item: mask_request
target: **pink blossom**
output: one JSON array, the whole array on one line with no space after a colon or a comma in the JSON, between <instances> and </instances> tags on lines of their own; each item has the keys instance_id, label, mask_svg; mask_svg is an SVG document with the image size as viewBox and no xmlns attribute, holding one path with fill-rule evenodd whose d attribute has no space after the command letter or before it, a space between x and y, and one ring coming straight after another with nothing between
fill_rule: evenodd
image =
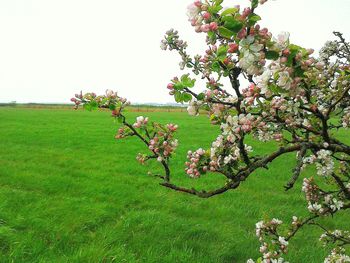
<instances>
[{"instance_id":1,"label":"pink blossom","mask_svg":"<svg viewBox=\"0 0 350 263\"><path fill-rule=\"evenodd\" d=\"M237 51L239 47L239 45L235 43L230 43L229 46L228 52L231 53L233 53Z\"/></svg>"},{"instance_id":2,"label":"pink blossom","mask_svg":"<svg viewBox=\"0 0 350 263\"><path fill-rule=\"evenodd\" d=\"M238 32L237 37L239 39L243 39L245 36L246 38L247 32L245 28L244 28Z\"/></svg>"},{"instance_id":3,"label":"pink blossom","mask_svg":"<svg viewBox=\"0 0 350 263\"><path fill-rule=\"evenodd\" d=\"M211 14L209 12L205 12L203 15L203 17L205 20L209 20L211 18Z\"/></svg>"},{"instance_id":4,"label":"pink blossom","mask_svg":"<svg viewBox=\"0 0 350 263\"><path fill-rule=\"evenodd\" d=\"M218 28L218 26L216 22L211 22L209 26L209 29L212 31L216 31Z\"/></svg>"}]
</instances>

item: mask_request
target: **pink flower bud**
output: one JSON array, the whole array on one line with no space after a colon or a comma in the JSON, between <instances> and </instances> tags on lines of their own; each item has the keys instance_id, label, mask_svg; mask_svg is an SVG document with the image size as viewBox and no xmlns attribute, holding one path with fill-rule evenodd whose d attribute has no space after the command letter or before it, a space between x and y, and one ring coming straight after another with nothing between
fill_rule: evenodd
<instances>
[{"instance_id":1,"label":"pink flower bud","mask_svg":"<svg viewBox=\"0 0 350 263\"><path fill-rule=\"evenodd\" d=\"M202 25L200 28L202 32L206 32L210 31L210 25L208 24L204 24L206 25Z\"/></svg>"},{"instance_id":2,"label":"pink flower bud","mask_svg":"<svg viewBox=\"0 0 350 263\"><path fill-rule=\"evenodd\" d=\"M310 66L312 64L312 60L306 60L305 62L306 66Z\"/></svg>"},{"instance_id":3,"label":"pink flower bud","mask_svg":"<svg viewBox=\"0 0 350 263\"><path fill-rule=\"evenodd\" d=\"M218 26L216 22L211 22L209 26L209 29L212 31L216 31L218 28Z\"/></svg>"},{"instance_id":4,"label":"pink flower bud","mask_svg":"<svg viewBox=\"0 0 350 263\"><path fill-rule=\"evenodd\" d=\"M300 53L298 53L295 58L297 61L301 60L302 56L302 54Z\"/></svg>"},{"instance_id":5,"label":"pink flower bud","mask_svg":"<svg viewBox=\"0 0 350 263\"><path fill-rule=\"evenodd\" d=\"M173 90L174 88L174 84L173 83L169 83L167 86L167 87L169 90Z\"/></svg>"},{"instance_id":6,"label":"pink flower bud","mask_svg":"<svg viewBox=\"0 0 350 263\"><path fill-rule=\"evenodd\" d=\"M191 24L192 26L196 26L197 22L198 21L194 18L192 19L191 20Z\"/></svg>"},{"instance_id":7,"label":"pink flower bud","mask_svg":"<svg viewBox=\"0 0 350 263\"><path fill-rule=\"evenodd\" d=\"M195 6L200 8L202 5L201 1L197 0L199 1L195 1L194 4Z\"/></svg>"},{"instance_id":8,"label":"pink flower bud","mask_svg":"<svg viewBox=\"0 0 350 263\"><path fill-rule=\"evenodd\" d=\"M211 18L211 14L207 12L206 11L203 15L203 17L205 20L209 20Z\"/></svg>"},{"instance_id":9,"label":"pink flower bud","mask_svg":"<svg viewBox=\"0 0 350 263\"><path fill-rule=\"evenodd\" d=\"M244 28L238 32L237 37L237 38L242 39L246 37L247 33L246 29Z\"/></svg>"},{"instance_id":10,"label":"pink flower bud","mask_svg":"<svg viewBox=\"0 0 350 263\"><path fill-rule=\"evenodd\" d=\"M290 55L290 51L287 47L287 49L284 49L282 52L283 55L285 56L289 56Z\"/></svg>"},{"instance_id":11,"label":"pink flower bud","mask_svg":"<svg viewBox=\"0 0 350 263\"><path fill-rule=\"evenodd\" d=\"M317 62L315 65L316 68L321 70L322 69L324 68L324 63L320 62Z\"/></svg>"},{"instance_id":12,"label":"pink flower bud","mask_svg":"<svg viewBox=\"0 0 350 263\"><path fill-rule=\"evenodd\" d=\"M239 47L239 45L235 43L230 43L229 46L228 52L231 53L233 53L237 51Z\"/></svg>"},{"instance_id":13,"label":"pink flower bud","mask_svg":"<svg viewBox=\"0 0 350 263\"><path fill-rule=\"evenodd\" d=\"M226 66L227 65L230 63L230 59L226 57L223 62Z\"/></svg>"},{"instance_id":14,"label":"pink flower bud","mask_svg":"<svg viewBox=\"0 0 350 263\"><path fill-rule=\"evenodd\" d=\"M243 17L247 17L251 12L251 10L248 6L247 8L244 8L242 15Z\"/></svg>"},{"instance_id":15,"label":"pink flower bud","mask_svg":"<svg viewBox=\"0 0 350 263\"><path fill-rule=\"evenodd\" d=\"M281 57L280 60L281 63L286 63L288 59L285 57Z\"/></svg>"}]
</instances>

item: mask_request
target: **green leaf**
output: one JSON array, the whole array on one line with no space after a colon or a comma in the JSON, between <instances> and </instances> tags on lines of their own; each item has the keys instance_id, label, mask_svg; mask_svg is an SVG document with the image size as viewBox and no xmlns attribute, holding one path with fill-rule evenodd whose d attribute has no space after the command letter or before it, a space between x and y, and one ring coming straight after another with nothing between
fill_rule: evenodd
<instances>
[{"instance_id":1,"label":"green leaf","mask_svg":"<svg viewBox=\"0 0 350 263\"><path fill-rule=\"evenodd\" d=\"M183 97L181 92L177 91L176 90L174 97L175 97L175 101L178 102L182 102L183 101Z\"/></svg>"},{"instance_id":2,"label":"green leaf","mask_svg":"<svg viewBox=\"0 0 350 263\"><path fill-rule=\"evenodd\" d=\"M278 86L274 84L270 84L272 85L269 85L269 88L273 93L278 94L286 93L286 90L285 90Z\"/></svg>"},{"instance_id":3,"label":"green leaf","mask_svg":"<svg viewBox=\"0 0 350 263\"><path fill-rule=\"evenodd\" d=\"M116 109L116 105L114 104L110 104L109 107L110 110L115 110Z\"/></svg>"},{"instance_id":4,"label":"green leaf","mask_svg":"<svg viewBox=\"0 0 350 263\"><path fill-rule=\"evenodd\" d=\"M211 38L211 39L215 36L215 32L211 31L207 31L209 32L207 33L209 38Z\"/></svg>"},{"instance_id":5,"label":"green leaf","mask_svg":"<svg viewBox=\"0 0 350 263\"><path fill-rule=\"evenodd\" d=\"M94 110L98 108L98 103L96 101L92 101L89 103L91 108L90 110Z\"/></svg>"},{"instance_id":6,"label":"green leaf","mask_svg":"<svg viewBox=\"0 0 350 263\"><path fill-rule=\"evenodd\" d=\"M220 72L221 68L219 62L215 61L216 62L212 63L212 67L211 65L212 70L218 73Z\"/></svg>"},{"instance_id":7,"label":"green leaf","mask_svg":"<svg viewBox=\"0 0 350 263\"><path fill-rule=\"evenodd\" d=\"M293 61L294 59L301 49L302 48L296 45L291 44L291 45L288 46L288 48L290 51L290 53L287 59L287 61L286 65L289 67L291 67L293 65Z\"/></svg>"},{"instance_id":8,"label":"green leaf","mask_svg":"<svg viewBox=\"0 0 350 263\"><path fill-rule=\"evenodd\" d=\"M248 25L251 26L255 25L256 23L257 22L261 20L261 17L258 15L253 13L249 15L248 18Z\"/></svg>"},{"instance_id":9,"label":"green leaf","mask_svg":"<svg viewBox=\"0 0 350 263\"><path fill-rule=\"evenodd\" d=\"M225 29L226 28L235 33L238 33L243 27L243 23L234 19L234 17L230 16L224 16L222 19L224 22Z\"/></svg>"},{"instance_id":10,"label":"green leaf","mask_svg":"<svg viewBox=\"0 0 350 263\"><path fill-rule=\"evenodd\" d=\"M266 59L273 60L277 60L279 57L279 53L275 51L270 50L272 51L267 51L265 55L266 55Z\"/></svg>"},{"instance_id":11,"label":"green leaf","mask_svg":"<svg viewBox=\"0 0 350 263\"><path fill-rule=\"evenodd\" d=\"M212 6L209 6L208 8L208 12L213 14L217 14L223 7L220 5L216 5Z\"/></svg>"},{"instance_id":12,"label":"green leaf","mask_svg":"<svg viewBox=\"0 0 350 263\"><path fill-rule=\"evenodd\" d=\"M197 97L198 100L204 100L205 96L205 94L203 93L199 93Z\"/></svg>"},{"instance_id":13,"label":"green leaf","mask_svg":"<svg viewBox=\"0 0 350 263\"><path fill-rule=\"evenodd\" d=\"M182 98L184 102L188 102L192 99L192 95L188 93L183 93L182 96Z\"/></svg>"},{"instance_id":14,"label":"green leaf","mask_svg":"<svg viewBox=\"0 0 350 263\"><path fill-rule=\"evenodd\" d=\"M207 35L208 35L209 40L215 42L216 38L216 33L212 31L208 31Z\"/></svg>"},{"instance_id":15,"label":"green leaf","mask_svg":"<svg viewBox=\"0 0 350 263\"><path fill-rule=\"evenodd\" d=\"M252 8L256 8L258 5L258 0L254 0L250 1L252 2Z\"/></svg>"},{"instance_id":16,"label":"green leaf","mask_svg":"<svg viewBox=\"0 0 350 263\"><path fill-rule=\"evenodd\" d=\"M236 8L229 8L225 10L221 13L221 16L231 15L237 13L238 11L238 9Z\"/></svg>"},{"instance_id":17,"label":"green leaf","mask_svg":"<svg viewBox=\"0 0 350 263\"><path fill-rule=\"evenodd\" d=\"M234 32L233 32L228 29L224 27L220 26L218 29L220 35L225 38L230 39L234 34Z\"/></svg>"},{"instance_id":18,"label":"green leaf","mask_svg":"<svg viewBox=\"0 0 350 263\"><path fill-rule=\"evenodd\" d=\"M191 88L194 87L195 81L197 80L189 78L189 74L186 74L181 77L181 81L183 85L183 86Z\"/></svg>"},{"instance_id":19,"label":"green leaf","mask_svg":"<svg viewBox=\"0 0 350 263\"><path fill-rule=\"evenodd\" d=\"M118 122L121 123L123 122L123 117L121 116L120 115L117 119Z\"/></svg>"},{"instance_id":20,"label":"green leaf","mask_svg":"<svg viewBox=\"0 0 350 263\"><path fill-rule=\"evenodd\" d=\"M219 58L220 60L226 58L227 54L228 47L224 45L222 45L218 48L217 53L218 60Z\"/></svg>"},{"instance_id":21,"label":"green leaf","mask_svg":"<svg viewBox=\"0 0 350 263\"><path fill-rule=\"evenodd\" d=\"M178 82L174 84L174 89L177 90L183 90L185 87L182 82Z\"/></svg>"},{"instance_id":22,"label":"green leaf","mask_svg":"<svg viewBox=\"0 0 350 263\"><path fill-rule=\"evenodd\" d=\"M304 72L306 72L299 66L300 67L296 67L294 71L295 76L298 77L303 77L304 76Z\"/></svg>"}]
</instances>

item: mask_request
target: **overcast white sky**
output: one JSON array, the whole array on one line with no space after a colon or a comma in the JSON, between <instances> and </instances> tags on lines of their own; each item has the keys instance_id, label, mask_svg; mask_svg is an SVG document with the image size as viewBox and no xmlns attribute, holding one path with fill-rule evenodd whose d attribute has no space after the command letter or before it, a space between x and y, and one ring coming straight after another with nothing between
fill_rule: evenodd
<instances>
[{"instance_id":1,"label":"overcast white sky","mask_svg":"<svg viewBox=\"0 0 350 263\"><path fill-rule=\"evenodd\" d=\"M166 86L171 78L180 73L178 65L179 57L174 53L160 51L159 44L164 32L171 27L178 29L183 39L188 40L191 52L195 54L203 52L204 34L196 34L187 20L186 9L191 0L135 0L131 1L111 0L0 0L0 102L68 102L73 94L81 90L102 93L107 89L118 90L120 95L128 98L133 102L173 102L172 98L167 94ZM293 43L318 50L326 40L333 38L332 30L344 31L345 36L350 40L350 0L270 0L256 12L263 17L262 26L267 26L275 35L282 31L290 31ZM236 4L248 5L248 0L225 0L225 6Z\"/></svg>"}]
</instances>

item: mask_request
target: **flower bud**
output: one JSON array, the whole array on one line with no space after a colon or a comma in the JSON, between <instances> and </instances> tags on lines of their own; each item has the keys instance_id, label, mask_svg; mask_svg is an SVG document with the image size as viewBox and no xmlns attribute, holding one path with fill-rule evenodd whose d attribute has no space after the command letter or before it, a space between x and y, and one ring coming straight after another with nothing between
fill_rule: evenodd
<instances>
[{"instance_id":1,"label":"flower bud","mask_svg":"<svg viewBox=\"0 0 350 263\"><path fill-rule=\"evenodd\" d=\"M287 56L286 57L290 55L290 51L287 47L287 49L284 49L282 52L283 56Z\"/></svg>"},{"instance_id":2,"label":"flower bud","mask_svg":"<svg viewBox=\"0 0 350 263\"><path fill-rule=\"evenodd\" d=\"M228 53L236 53L234 52L238 51L239 45L235 43L230 43L229 46Z\"/></svg>"},{"instance_id":3,"label":"flower bud","mask_svg":"<svg viewBox=\"0 0 350 263\"><path fill-rule=\"evenodd\" d=\"M205 20L209 20L211 18L211 14L209 12L205 12L203 15L203 17Z\"/></svg>"},{"instance_id":4,"label":"flower bud","mask_svg":"<svg viewBox=\"0 0 350 263\"><path fill-rule=\"evenodd\" d=\"M218 28L218 26L216 22L211 22L209 25L209 29L212 31L216 31Z\"/></svg>"}]
</instances>

